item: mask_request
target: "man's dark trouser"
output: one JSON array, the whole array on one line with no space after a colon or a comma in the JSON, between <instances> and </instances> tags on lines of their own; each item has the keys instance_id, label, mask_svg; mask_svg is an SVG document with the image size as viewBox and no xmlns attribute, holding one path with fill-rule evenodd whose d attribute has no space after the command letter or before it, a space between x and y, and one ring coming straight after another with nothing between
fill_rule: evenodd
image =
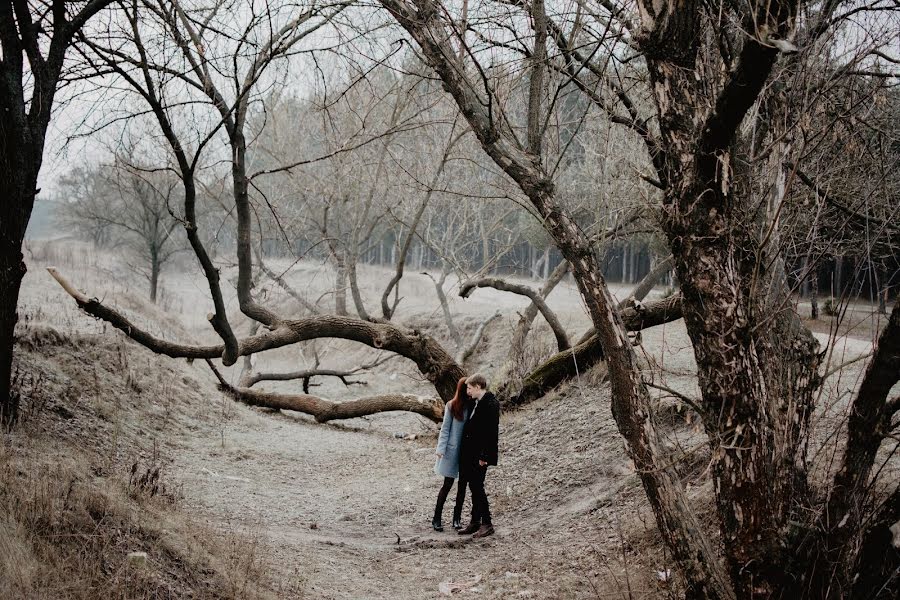
<instances>
[{"instance_id":1,"label":"man's dark trouser","mask_svg":"<svg viewBox=\"0 0 900 600\"><path fill-rule=\"evenodd\" d=\"M472 522L479 522L483 525L492 525L488 500L484 486L485 478L487 471L487 466L482 467L476 464L469 469L467 473L472 500Z\"/></svg>"}]
</instances>

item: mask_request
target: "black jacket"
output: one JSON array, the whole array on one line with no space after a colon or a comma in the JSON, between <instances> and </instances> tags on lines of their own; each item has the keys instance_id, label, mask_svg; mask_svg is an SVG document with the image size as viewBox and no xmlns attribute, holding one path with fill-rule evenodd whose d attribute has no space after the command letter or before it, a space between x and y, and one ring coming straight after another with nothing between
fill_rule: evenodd
<instances>
[{"instance_id":1,"label":"black jacket","mask_svg":"<svg viewBox=\"0 0 900 600\"><path fill-rule=\"evenodd\" d=\"M477 466L479 460L483 460L489 465L497 465L498 459L499 416L500 412L499 402L492 393L486 392L478 402L477 408L467 421L464 427L460 452L460 468Z\"/></svg>"}]
</instances>

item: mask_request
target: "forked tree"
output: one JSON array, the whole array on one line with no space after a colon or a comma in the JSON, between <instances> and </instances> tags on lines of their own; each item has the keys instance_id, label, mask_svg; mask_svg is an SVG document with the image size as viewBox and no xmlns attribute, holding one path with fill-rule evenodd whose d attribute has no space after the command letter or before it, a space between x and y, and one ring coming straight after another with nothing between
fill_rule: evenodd
<instances>
[{"instance_id":1,"label":"forked tree","mask_svg":"<svg viewBox=\"0 0 900 600\"><path fill-rule=\"evenodd\" d=\"M102 234L104 244L122 249L133 262L128 265L146 278L149 284L149 297L151 302L156 303L160 279L163 269L181 248L178 238L181 225L173 210L177 202L178 180L167 173L142 173L139 166L127 164L120 156L111 165L100 165L94 168L76 167L59 181L60 192L64 199L60 211L63 223L80 233L95 238Z\"/></svg>"}]
</instances>

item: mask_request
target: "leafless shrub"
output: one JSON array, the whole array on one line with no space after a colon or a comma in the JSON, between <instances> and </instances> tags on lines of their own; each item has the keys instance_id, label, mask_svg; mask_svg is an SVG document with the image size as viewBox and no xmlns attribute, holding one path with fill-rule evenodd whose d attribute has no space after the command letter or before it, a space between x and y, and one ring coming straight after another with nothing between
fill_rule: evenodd
<instances>
[{"instance_id":1,"label":"leafless shrub","mask_svg":"<svg viewBox=\"0 0 900 600\"><path fill-rule=\"evenodd\" d=\"M161 472L162 467L158 462L154 461L143 467L138 459L131 466L126 487L128 496L134 499L145 499L160 498L173 505L181 493L170 488L162 481Z\"/></svg>"},{"instance_id":2,"label":"leafless shrub","mask_svg":"<svg viewBox=\"0 0 900 600\"><path fill-rule=\"evenodd\" d=\"M543 363L557 352L553 336L549 332L549 328L542 324L535 331L524 346L521 360L509 363L508 381L523 381L535 368Z\"/></svg>"}]
</instances>

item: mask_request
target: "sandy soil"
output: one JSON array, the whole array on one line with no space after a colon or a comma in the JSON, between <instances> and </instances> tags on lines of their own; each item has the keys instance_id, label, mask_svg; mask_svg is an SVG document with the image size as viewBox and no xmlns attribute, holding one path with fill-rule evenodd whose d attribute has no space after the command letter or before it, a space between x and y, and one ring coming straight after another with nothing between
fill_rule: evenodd
<instances>
[{"instance_id":1,"label":"sandy soil","mask_svg":"<svg viewBox=\"0 0 900 600\"><path fill-rule=\"evenodd\" d=\"M297 413L272 413L237 405L220 397L203 365L157 358L132 344L126 344L133 363L160 361L204 385L202 407L193 395L193 410L179 414L181 426L172 428L167 473L184 495L180 505L215 529L247 532L264 545L280 597L421 599L445 597L439 587L448 581L462 584L461 596L496 598L582 598L668 595L676 584L659 583L658 573L672 566L667 563L641 488L609 412L609 392L599 373L589 373L542 400L502 418L500 465L489 472L487 486L498 535L478 541L459 537L449 526L443 534L431 531L429 521L440 480L432 471L437 427L416 415L393 413L323 425ZM66 265L74 282L90 295L102 297L167 337L188 340L214 340L204 326L208 304L203 280L192 274L167 273L159 308L142 301L136 278L104 258L95 256ZM449 293L458 323L469 332L499 307L504 317L492 325L470 369L498 375L512 323L527 302L493 290L479 290L466 302ZM105 326L81 314L40 267L55 256L34 258L23 288L23 312L30 318L63 331L101 333ZM693 354L681 323L645 331L641 351L658 377L683 393L696 394ZM338 341L322 341L260 355L256 369L278 370L310 365L314 349L325 366L353 366L377 356L375 351ZM368 385L345 388L335 381L324 381L315 393L331 398L346 398L400 388L419 393L434 393L402 358L361 377ZM430 280L416 274L403 281L400 321L431 324L431 332L451 347ZM588 323L574 286L564 283L549 298L571 335L580 335ZM330 286L329 274L316 265L301 264L288 279L313 297ZM870 351L871 338L852 336L831 341L836 364ZM700 439L690 418L674 417L669 434L672 446L696 447ZM827 385L827 398L841 399L857 383L863 360ZM826 426L845 416L846 402L825 401L819 417ZM691 489L701 507L709 489L701 464L691 478ZM372 299L386 272L363 267L364 288ZM274 288L266 300L285 314L298 308ZM702 462L703 452L685 450L685 462ZM544 347L550 347L547 329L538 327ZM280 383L266 389L290 389L297 384ZM452 494L445 511L445 524L450 518ZM236 319L239 331L248 324Z\"/></svg>"}]
</instances>

